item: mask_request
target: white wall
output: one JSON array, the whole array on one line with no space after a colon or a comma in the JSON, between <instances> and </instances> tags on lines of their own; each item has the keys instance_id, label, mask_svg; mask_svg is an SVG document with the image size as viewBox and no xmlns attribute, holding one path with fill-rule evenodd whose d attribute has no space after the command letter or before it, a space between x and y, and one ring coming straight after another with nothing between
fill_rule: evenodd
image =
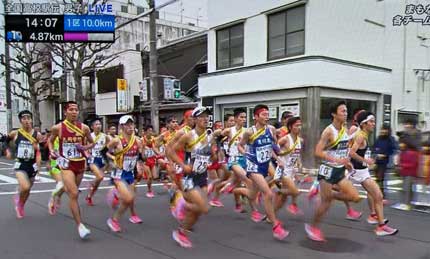
<instances>
[{"instance_id":1,"label":"white wall","mask_svg":"<svg viewBox=\"0 0 430 259\"><path fill-rule=\"evenodd\" d=\"M264 11L294 2L297 0L233 0L217 0L215 1L208 1L208 27L210 28L236 20L250 17L258 14Z\"/></svg>"},{"instance_id":2,"label":"white wall","mask_svg":"<svg viewBox=\"0 0 430 259\"><path fill-rule=\"evenodd\" d=\"M130 97L131 107L134 107L133 99L133 95L139 95L138 81L142 81L143 78L140 52L134 51L128 51L122 53L114 62L110 63L110 66L115 66L120 64L124 64L124 79L127 79L127 83L130 90ZM96 114L101 115L119 114L116 110L116 92L109 93L101 94L96 94ZM97 91L97 79L96 81L96 93Z\"/></svg>"},{"instance_id":3,"label":"white wall","mask_svg":"<svg viewBox=\"0 0 430 259\"><path fill-rule=\"evenodd\" d=\"M228 72L212 75L204 75L199 78L199 96L215 96L253 92L258 92L285 89L289 89L304 86L320 86L335 87L343 89L351 89L382 93L390 93L390 72L366 68L357 67L336 62L319 59L313 59L311 60L301 60L289 63L274 64L270 66L253 68L248 69L235 72Z\"/></svg>"},{"instance_id":4,"label":"white wall","mask_svg":"<svg viewBox=\"0 0 430 259\"><path fill-rule=\"evenodd\" d=\"M428 116L424 119L430 122L430 82L425 82L425 88L423 92L421 79L416 76L412 69L421 68L430 69L430 40L422 41L419 37L430 38L430 26L425 26L414 23L407 24L405 33L405 26L393 26L393 17L397 15L405 15L405 3L427 5L429 1L423 0L382 1L370 0L323 0L308 0L306 4L305 37L305 56L325 56L392 69L391 76L383 75L377 80L365 73L360 74L366 79L361 78L355 74L354 69L350 70L351 77L341 79L340 71L333 71L329 78L318 72L319 69L330 69L326 67L316 67L314 63L310 69L307 65L305 71L310 73L303 75L303 71L296 71L294 66L283 66L284 72L272 66L269 73L249 72L242 72L237 75L219 75L201 78L201 95L221 95L225 93L222 89L231 94L255 90L262 91L280 87L276 77L283 74L288 81L299 85L304 83L311 84L324 82L341 88L345 86L352 87L358 82L369 91L383 92L392 94L392 110L399 109L410 111L427 112ZM261 13L295 1L278 1L238 0L234 1L218 0L209 2L209 27L211 28L242 19L246 19L244 25L244 67L267 63L267 15ZM208 32L208 74L216 71L216 33L213 29ZM341 83L343 79L351 83ZM221 87L216 91L213 87ZM403 57L406 48L405 61ZM245 79L238 78L246 75ZM317 80L317 76L322 77Z\"/></svg>"}]
</instances>

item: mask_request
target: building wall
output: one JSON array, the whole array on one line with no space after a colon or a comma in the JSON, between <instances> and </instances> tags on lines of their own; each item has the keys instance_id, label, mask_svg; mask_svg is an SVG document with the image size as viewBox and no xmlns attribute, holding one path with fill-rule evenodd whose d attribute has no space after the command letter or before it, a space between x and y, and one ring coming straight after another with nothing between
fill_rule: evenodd
<instances>
[{"instance_id":1,"label":"building wall","mask_svg":"<svg viewBox=\"0 0 430 259\"><path fill-rule=\"evenodd\" d=\"M312 85L333 86L346 89L356 89L391 94L393 118L397 114L397 110L423 112L422 120L426 120L430 125L430 86L428 81L424 81L424 91L422 88L423 80L415 75L413 68L430 68L430 40L422 40L422 38L430 38L430 27L411 23L407 26L393 26L393 17L397 15L405 15L405 1L346 0L342 1L332 0L319 1L315 0L302 1L306 3L305 32L305 56L325 56L390 69L391 73L379 73L369 70L365 72L353 65L340 71L330 63L312 62L301 65L295 64L279 66L271 66L266 69L234 69L234 73L216 73L216 30L229 23L244 19L244 67L253 66L270 63L279 63L280 60L267 61L267 46L268 42L267 13L276 8L299 1L276 1L240 0L234 1L221 0L208 2L209 25L211 29L208 33L208 75L201 78L200 96L243 93L248 91L264 91L285 88L299 87L303 85ZM420 0L413 3L427 5L426 1ZM296 56L282 60L294 60ZM216 91L214 87L222 87ZM396 125L396 119L391 122ZM226 9L227 4L230 8Z\"/></svg>"},{"instance_id":2,"label":"building wall","mask_svg":"<svg viewBox=\"0 0 430 259\"><path fill-rule=\"evenodd\" d=\"M138 82L143 80L140 52L132 51L128 51L123 53L114 61L109 65L114 66L121 64L125 65L124 66L124 79L127 79L127 84L130 90L129 98L130 96L131 107L134 107L133 96L135 95L139 96L139 89ZM96 94L96 114L101 115L117 114L116 107L116 92L109 92L111 93ZM98 86L96 81L96 93Z\"/></svg>"},{"instance_id":3,"label":"building wall","mask_svg":"<svg viewBox=\"0 0 430 259\"><path fill-rule=\"evenodd\" d=\"M116 34L119 38L105 53L105 55L118 54L119 56L116 60L108 64L106 67L114 66L120 64L124 64L124 76L130 88L130 94L129 96L132 109L134 106L134 96L139 96L139 87L138 83L143 80L142 64L140 51L144 50L149 51L149 18L144 17L118 30ZM204 28L157 19L157 31L162 36L157 39L158 47L164 46L169 42L177 39L190 33L203 30ZM120 114L116 112L116 92L102 94L98 94L96 89L96 114L101 115L109 115ZM117 24L120 24L129 19L136 16L132 14L117 12ZM160 74L166 73L169 71L160 71ZM138 43L140 50L136 49Z\"/></svg>"},{"instance_id":4,"label":"building wall","mask_svg":"<svg viewBox=\"0 0 430 259\"><path fill-rule=\"evenodd\" d=\"M263 66L235 70L204 75L199 78L199 96L212 96L244 93L251 92L260 92L284 89L291 89L306 86L325 86L346 89L351 89L367 91L374 91L382 93L390 93L390 73L386 70L367 67L363 66L359 67L331 60L317 58L313 59L299 59L295 61L273 63Z\"/></svg>"}]
</instances>

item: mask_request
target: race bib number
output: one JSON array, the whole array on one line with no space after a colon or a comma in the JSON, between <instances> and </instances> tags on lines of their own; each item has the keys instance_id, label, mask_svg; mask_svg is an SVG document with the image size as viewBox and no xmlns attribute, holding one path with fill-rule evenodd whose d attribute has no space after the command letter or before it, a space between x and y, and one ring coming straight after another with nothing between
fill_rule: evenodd
<instances>
[{"instance_id":1,"label":"race bib number","mask_svg":"<svg viewBox=\"0 0 430 259\"><path fill-rule=\"evenodd\" d=\"M228 159L228 163L237 163L239 159L238 156L230 156Z\"/></svg>"},{"instance_id":2,"label":"race bib number","mask_svg":"<svg viewBox=\"0 0 430 259\"><path fill-rule=\"evenodd\" d=\"M155 152L151 149L145 149L145 153L144 151L145 157L147 157L147 158L155 156Z\"/></svg>"},{"instance_id":3,"label":"race bib number","mask_svg":"<svg viewBox=\"0 0 430 259\"><path fill-rule=\"evenodd\" d=\"M331 167L329 167L325 165L321 165L319 169L319 170L318 174L326 178L327 179L329 179L331 177L333 170L333 168Z\"/></svg>"},{"instance_id":4,"label":"race bib number","mask_svg":"<svg viewBox=\"0 0 430 259\"><path fill-rule=\"evenodd\" d=\"M21 163L19 162L15 162L14 167L14 169L19 169L21 165Z\"/></svg>"},{"instance_id":5,"label":"race bib number","mask_svg":"<svg viewBox=\"0 0 430 259\"><path fill-rule=\"evenodd\" d=\"M193 172L199 173L203 173L206 172L209 162L210 157L208 156L196 155L195 158L193 166Z\"/></svg>"},{"instance_id":6,"label":"race bib number","mask_svg":"<svg viewBox=\"0 0 430 259\"><path fill-rule=\"evenodd\" d=\"M165 147L163 146L162 145L159 149L160 153L164 154L165 152Z\"/></svg>"},{"instance_id":7,"label":"race bib number","mask_svg":"<svg viewBox=\"0 0 430 259\"><path fill-rule=\"evenodd\" d=\"M297 162L299 157L296 155L291 155L287 164L287 167L297 167Z\"/></svg>"},{"instance_id":8,"label":"race bib number","mask_svg":"<svg viewBox=\"0 0 430 259\"><path fill-rule=\"evenodd\" d=\"M258 166L254 163L248 160L247 159L246 165L247 163L247 172L258 172Z\"/></svg>"},{"instance_id":9,"label":"race bib number","mask_svg":"<svg viewBox=\"0 0 430 259\"><path fill-rule=\"evenodd\" d=\"M271 145L265 145L267 146L257 147L256 150L257 159L258 163L264 163L270 161L271 157L272 157L272 149Z\"/></svg>"},{"instance_id":10,"label":"race bib number","mask_svg":"<svg viewBox=\"0 0 430 259\"><path fill-rule=\"evenodd\" d=\"M223 142L223 148L226 152L227 150L228 152L229 148L228 142Z\"/></svg>"},{"instance_id":11,"label":"race bib number","mask_svg":"<svg viewBox=\"0 0 430 259\"><path fill-rule=\"evenodd\" d=\"M237 145L234 144L230 147L229 152L230 156L237 156L239 155L239 151Z\"/></svg>"},{"instance_id":12,"label":"race bib number","mask_svg":"<svg viewBox=\"0 0 430 259\"><path fill-rule=\"evenodd\" d=\"M184 190L185 191L190 190L194 188L194 184L193 179L192 177L187 177L189 176L182 178L182 183Z\"/></svg>"},{"instance_id":13,"label":"race bib number","mask_svg":"<svg viewBox=\"0 0 430 259\"><path fill-rule=\"evenodd\" d=\"M56 161L57 161L57 165L62 168L64 169L68 169L69 167L69 160L63 157L58 157Z\"/></svg>"},{"instance_id":14,"label":"race bib number","mask_svg":"<svg viewBox=\"0 0 430 259\"><path fill-rule=\"evenodd\" d=\"M63 143L62 147L63 151L63 154L65 158L70 159L74 159L79 158L83 155L78 151L76 144L74 143Z\"/></svg>"},{"instance_id":15,"label":"race bib number","mask_svg":"<svg viewBox=\"0 0 430 259\"><path fill-rule=\"evenodd\" d=\"M122 171L121 169L116 169L112 171L111 176L113 179L121 179Z\"/></svg>"},{"instance_id":16,"label":"race bib number","mask_svg":"<svg viewBox=\"0 0 430 259\"><path fill-rule=\"evenodd\" d=\"M136 165L137 159L137 157L135 156L131 157L124 157L123 166L123 170L128 171L133 171Z\"/></svg>"},{"instance_id":17,"label":"race bib number","mask_svg":"<svg viewBox=\"0 0 430 259\"><path fill-rule=\"evenodd\" d=\"M95 157L102 157L101 150L99 149L93 149L92 152L92 156Z\"/></svg>"},{"instance_id":18,"label":"race bib number","mask_svg":"<svg viewBox=\"0 0 430 259\"><path fill-rule=\"evenodd\" d=\"M29 159L34 158L34 149L32 144L26 143L20 143L18 146L17 154L17 158L22 159Z\"/></svg>"},{"instance_id":19,"label":"race bib number","mask_svg":"<svg viewBox=\"0 0 430 259\"><path fill-rule=\"evenodd\" d=\"M183 170L183 168L179 165L175 163L174 165L176 174L182 174Z\"/></svg>"},{"instance_id":20,"label":"race bib number","mask_svg":"<svg viewBox=\"0 0 430 259\"><path fill-rule=\"evenodd\" d=\"M278 180L281 179L282 175L283 177L284 172L284 168L278 166L276 169L274 177L274 180Z\"/></svg>"},{"instance_id":21,"label":"race bib number","mask_svg":"<svg viewBox=\"0 0 430 259\"><path fill-rule=\"evenodd\" d=\"M336 150L335 155L335 157L340 158L340 159L348 157L348 150L346 149L344 150Z\"/></svg>"}]
</instances>

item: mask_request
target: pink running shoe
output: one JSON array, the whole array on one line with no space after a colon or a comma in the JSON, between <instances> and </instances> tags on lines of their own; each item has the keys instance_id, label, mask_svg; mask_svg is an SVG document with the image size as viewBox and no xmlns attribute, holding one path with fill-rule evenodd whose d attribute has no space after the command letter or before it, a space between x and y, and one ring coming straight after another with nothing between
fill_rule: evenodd
<instances>
[{"instance_id":1,"label":"pink running shoe","mask_svg":"<svg viewBox=\"0 0 430 259\"><path fill-rule=\"evenodd\" d=\"M316 227L314 227L308 224L305 224L305 230L307 234L309 239L319 242L326 242L326 240L323 235L320 229Z\"/></svg>"},{"instance_id":2,"label":"pink running shoe","mask_svg":"<svg viewBox=\"0 0 430 259\"><path fill-rule=\"evenodd\" d=\"M111 231L116 232L116 233L121 232L121 228L119 223L118 221L111 218L110 217L107 221L107 224Z\"/></svg>"},{"instance_id":3,"label":"pink running shoe","mask_svg":"<svg viewBox=\"0 0 430 259\"><path fill-rule=\"evenodd\" d=\"M221 189L221 191L220 192L224 194L232 193L235 187L235 185L229 182Z\"/></svg>"},{"instance_id":4,"label":"pink running shoe","mask_svg":"<svg viewBox=\"0 0 430 259\"><path fill-rule=\"evenodd\" d=\"M354 221L359 221L360 217L362 216L362 212L357 211L351 208L350 208L347 213L346 218L346 219Z\"/></svg>"},{"instance_id":5,"label":"pink running shoe","mask_svg":"<svg viewBox=\"0 0 430 259\"><path fill-rule=\"evenodd\" d=\"M319 191L318 187L316 186L312 186L308 194L308 200L312 200L318 195Z\"/></svg>"},{"instance_id":6,"label":"pink running shoe","mask_svg":"<svg viewBox=\"0 0 430 259\"><path fill-rule=\"evenodd\" d=\"M234 211L238 213L245 213L246 211L242 205L241 204L237 204L236 206L235 204L235 208Z\"/></svg>"},{"instance_id":7,"label":"pink running shoe","mask_svg":"<svg viewBox=\"0 0 430 259\"><path fill-rule=\"evenodd\" d=\"M282 240L286 238L289 234L289 231L285 230L280 222L279 222L272 228L274 238L279 239L277 240Z\"/></svg>"},{"instance_id":8,"label":"pink running shoe","mask_svg":"<svg viewBox=\"0 0 430 259\"><path fill-rule=\"evenodd\" d=\"M55 204L57 211L61 206L61 197L57 195L55 198Z\"/></svg>"},{"instance_id":9,"label":"pink running shoe","mask_svg":"<svg viewBox=\"0 0 430 259\"><path fill-rule=\"evenodd\" d=\"M290 204L287 209L291 214L296 216L299 215L303 215L303 212L299 209L297 205L293 203L294 204Z\"/></svg>"},{"instance_id":10,"label":"pink running shoe","mask_svg":"<svg viewBox=\"0 0 430 259\"><path fill-rule=\"evenodd\" d=\"M214 198L215 199L213 199L209 202L209 206L210 205L213 207L224 207L224 204L220 201L219 200Z\"/></svg>"},{"instance_id":11,"label":"pink running shoe","mask_svg":"<svg viewBox=\"0 0 430 259\"><path fill-rule=\"evenodd\" d=\"M57 210L57 207L55 202L55 198L51 197L48 204L48 211L50 215L55 215Z\"/></svg>"},{"instance_id":12,"label":"pink running shoe","mask_svg":"<svg viewBox=\"0 0 430 259\"><path fill-rule=\"evenodd\" d=\"M20 205L19 198L19 196L18 195L14 195L13 199L15 204L15 208L16 216L18 219L22 219L24 216L24 207L21 203Z\"/></svg>"},{"instance_id":13,"label":"pink running shoe","mask_svg":"<svg viewBox=\"0 0 430 259\"><path fill-rule=\"evenodd\" d=\"M381 236L394 235L398 233L398 229L396 229L392 228L385 224L382 226L378 226L375 230L375 232L377 236Z\"/></svg>"},{"instance_id":14,"label":"pink running shoe","mask_svg":"<svg viewBox=\"0 0 430 259\"><path fill-rule=\"evenodd\" d=\"M253 221L257 223L262 221L263 220L263 216L262 215L259 211L254 211L251 213L251 217L252 221Z\"/></svg>"},{"instance_id":15,"label":"pink running shoe","mask_svg":"<svg viewBox=\"0 0 430 259\"><path fill-rule=\"evenodd\" d=\"M173 239L182 247L186 248L190 248L192 247L192 243L191 242L184 232L181 230L174 230L172 234Z\"/></svg>"},{"instance_id":16,"label":"pink running shoe","mask_svg":"<svg viewBox=\"0 0 430 259\"><path fill-rule=\"evenodd\" d=\"M94 204L91 197L87 196L86 195L85 200L88 206L94 206Z\"/></svg>"},{"instance_id":17,"label":"pink running shoe","mask_svg":"<svg viewBox=\"0 0 430 259\"><path fill-rule=\"evenodd\" d=\"M142 222L141 218L137 215L132 215L129 219L130 222L134 224L141 224Z\"/></svg>"},{"instance_id":18,"label":"pink running shoe","mask_svg":"<svg viewBox=\"0 0 430 259\"><path fill-rule=\"evenodd\" d=\"M154 196L155 196L153 192L151 191L152 192L147 192L146 195L146 197L150 198L154 198Z\"/></svg>"}]
</instances>

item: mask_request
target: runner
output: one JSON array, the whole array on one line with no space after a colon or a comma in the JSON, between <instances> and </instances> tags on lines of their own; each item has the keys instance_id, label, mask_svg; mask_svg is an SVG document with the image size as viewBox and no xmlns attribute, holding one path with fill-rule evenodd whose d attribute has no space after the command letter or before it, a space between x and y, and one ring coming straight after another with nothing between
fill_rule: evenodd
<instances>
[{"instance_id":1,"label":"runner","mask_svg":"<svg viewBox=\"0 0 430 259\"><path fill-rule=\"evenodd\" d=\"M144 165L144 171L146 175L147 181L147 186L148 190L145 197L153 198L154 194L152 190L152 184L153 180L157 180L159 177L158 172L156 166L157 154L154 149L156 136L153 133L151 124L145 128L145 133L142 137L144 148L144 156L145 160Z\"/></svg>"},{"instance_id":2,"label":"runner","mask_svg":"<svg viewBox=\"0 0 430 259\"><path fill-rule=\"evenodd\" d=\"M318 172L318 176L321 199L321 202L317 208L311 224L305 224L305 230L309 238L315 241L326 241L321 231L318 227L322 218L329 208L333 199L348 201L358 202L360 198L357 191L349 180L345 178L345 169L351 170L352 166L349 160L348 153L348 149L349 137L345 125L347 118L347 108L345 101L339 101L329 109L332 117L332 123L324 130L315 150L315 155L323 160ZM333 190L333 185L338 185L339 192Z\"/></svg>"},{"instance_id":3,"label":"runner","mask_svg":"<svg viewBox=\"0 0 430 259\"><path fill-rule=\"evenodd\" d=\"M178 166L173 162L172 157L169 157L170 162L169 169L174 168L176 173L174 179L174 187L169 190L170 200L170 209L172 214L178 221L182 221L185 217L185 201L182 194L183 190L182 181L183 177L183 173L179 166ZM189 133L194 128L195 124L195 120L192 115L193 110L185 110L183 117L183 123L180 128L176 133L174 137L167 146L168 149L172 149L174 144L184 135ZM185 149L180 151L176 152L179 157L185 157Z\"/></svg>"},{"instance_id":4,"label":"runner","mask_svg":"<svg viewBox=\"0 0 430 259\"><path fill-rule=\"evenodd\" d=\"M183 135L173 146L167 150L174 163L178 164L182 169L185 175L183 182L183 195L186 202L185 206L186 210L186 215L184 220L178 230L173 231L172 236L175 241L181 246L187 248L192 247L192 243L186 235L186 231L190 231L199 218L203 214L207 214L208 210L207 195L205 189L207 189L207 168L210 161L216 159L213 155L211 145L215 145L214 136L208 136L207 131L209 109L202 107L198 107L194 109L192 114L195 119L195 129L188 133ZM178 156L177 152L185 149L187 153L187 158L185 162ZM200 191L196 188L199 187Z\"/></svg>"},{"instance_id":5,"label":"runner","mask_svg":"<svg viewBox=\"0 0 430 259\"><path fill-rule=\"evenodd\" d=\"M56 182L56 186L54 190L52 191L50 199L48 205L48 211L50 215L55 215L60 206L61 202L61 197L64 192L64 186L61 175L61 171L59 167L58 168L57 160L49 155L50 159L50 164L49 173L51 176ZM57 136L54 141L54 143L53 147L55 151L55 153L58 153L59 149L59 139ZM57 124L60 123L59 121Z\"/></svg>"},{"instance_id":6,"label":"runner","mask_svg":"<svg viewBox=\"0 0 430 259\"><path fill-rule=\"evenodd\" d=\"M284 164L276 155L273 150L273 146L276 141L276 133L274 128L268 124L269 118L269 111L267 106L259 104L254 109L254 115L255 125L245 131L242 139L238 147L241 153L246 153L247 165L247 176L252 180L253 184L250 191L245 194L251 200L255 200L257 196L258 191L262 193L266 214L273 226L273 234L274 238L281 240L287 237L289 232L284 229L281 222L276 217L273 204L273 193L265 179L269 173L269 167L271 162L271 158L275 157L280 165ZM248 145L247 153L245 151L245 145Z\"/></svg>"},{"instance_id":7,"label":"runner","mask_svg":"<svg viewBox=\"0 0 430 259\"><path fill-rule=\"evenodd\" d=\"M242 108L236 108L233 112L235 123L235 125L228 128L223 131L222 135L227 137L226 145L225 150L227 150L228 157L227 162L228 162L227 167L228 170L234 172L230 180L226 182L221 184L221 192L233 192L235 197L235 211L239 213L246 212L240 199L241 195L239 190L234 190L242 181L249 189L252 185L252 181L246 177L246 159L244 154L240 152L238 147L243 137L245 130L244 126L246 122L246 110ZM251 205L255 221L261 221L261 215L256 209L256 203L251 203ZM255 215L256 212L259 215Z\"/></svg>"},{"instance_id":8,"label":"runner","mask_svg":"<svg viewBox=\"0 0 430 259\"><path fill-rule=\"evenodd\" d=\"M208 187L208 196L214 191L214 196L208 203L213 207L222 207L225 205L219 200L221 192L220 192L222 188L224 183L230 178L231 174L227 167L226 162L228 158L228 136L222 136L217 140L216 150L219 159L208 166L208 173L213 175L215 179L211 183ZM225 128L230 128L234 126L235 122L234 115L230 114L226 114L224 117L224 122ZM222 130L222 128L214 128L214 130Z\"/></svg>"},{"instance_id":9,"label":"runner","mask_svg":"<svg viewBox=\"0 0 430 259\"><path fill-rule=\"evenodd\" d=\"M108 130L108 134L111 139L115 138L116 136L117 138L117 130L116 126L112 124L109 128Z\"/></svg>"},{"instance_id":10,"label":"runner","mask_svg":"<svg viewBox=\"0 0 430 259\"><path fill-rule=\"evenodd\" d=\"M173 184L177 178L176 174L181 174L181 172L175 168L173 164L171 163L166 155L166 149L167 147L175 137L178 127L178 122L176 117L172 116L168 117L166 127L167 125L167 130L160 134L158 138L155 141L154 151L160 156L158 160L161 167L166 169L168 176ZM183 153L181 157L183 160Z\"/></svg>"},{"instance_id":11,"label":"runner","mask_svg":"<svg viewBox=\"0 0 430 259\"><path fill-rule=\"evenodd\" d=\"M135 189L134 182L135 184L135 171L134 173L139 155L143 153L143 147L142 143L135 135L135 125L133 117L129 115L125 115L120 118L119 123L122 133L116 138L109 142L108 147L109 150L113 150L113 155L115 158L115 168L113 175L115 188L119 194L120 204L119 208L114 211L113 216L107 220L107 224L112 232L120 232L121 228L119 222L120 218L129 207L131 210L131 216L129 219L130 222L135 224L142 223L142 221L134 211Z\"/></svg>"},{"instance_id":12,"label":"runner","mask_svg":"<svg viewBox=\"0 0 430 259\"><path fill-rule=\"evenodd\" d=\"M350 150L351 161L354 169L348 175L349 179L356 183L361 184L368 194L368 202L371 213L367 220L368 224L379 224L375 230L376 235L380 236L393 235L399 231L390 227L386 224L387 222L384 217L383 208L383 196L376 182L371 178L368 166L372 166L375 162L371 157L371 153L368 141L368 137L374 130L376 122L375 121L375 117L371 112L363 111L357 116L357 121L360 126L353 140L353 144Z\"/></svg>"},{"instance_id":13,"label":"runner","mask_svg":"<svg viewBox=\"0 0 430 259\"><path fill-rule=\"evenodd\" d=\"M279 139L287 135L289 132L287 125L289 119L293 117L295 115L290 111L284 111L281 116L281 127L278 129L276 131L278 139Z\"/></svg>"},{"instance_id":14,"label":"runner","mask_svg":"<svg viewBox=\"0 0 430 259\"><path fill-rule=\"evenodd\" d=\"M94 142L88 127L77 120L78 119L79 109L77 103L72 101L70 101L65 103L64 107L65 113L65 119L63 122L52 127L52 134L49 143L49 147L52 157L56 158L61 172L64 185L69 198L69 203L72 214L76 224L77 224L80 237L83 239L87 238L91 232L85 226L81 221L81 217L78 200L79 192L78 188L83 178L86 164L85 151L94 147ZM53 147L55 138L59 137L59 149L58 154ZM90 143L84 147L84 143Z\"/></svg>"},{"instance_id":15,"label":"runner","mask_svg":"<svg viewBox=\"0 0 430 259\"><path fill-rule=\"evenodd\" d=\"M18 130L14 130L9 133L6 140L7 143L13 141L15 145L15 153L16 161L14 167L15 172L18 183L18 193L14 197L14 201L16 216L19 220L25 216L24 210L24 206L30 195L30 191L32 187L39 169L41 161L41 156L39 146L39 142L42 137L40 133L36 132L33 128L32 113L27 110L23 110L18 115L21 126ZM12 157L12 152L7 147L6 152L6 157L11 160Z\"/></svg>"},{"instance_id":16,"label":"runner","mask_svg":"<svg viewBox=\"0 0 430 259\"><path fill-rule=\"evenodd\" d=\"M362 212L354 210L353 208L348 201L343 201L347 210L346 217L346 219L353 221L359 221L362 215ZM353 115L352 124L348 131L348 133L350 140L352 140L359 129L359 126L357 122L357 117L361 112L366 111L362 109L358 109ZM311 199L315 197L318 193L319 187L319 183L318 179L316 179L313 184L309 191L308 198ZM337 185L333 185L334 190L338 191L338 189Z\"/></svg>"},{"instance_id":17,"label":"runner","mask_svg":"<svg viewBox=\"0 0 430 259\"><path fill-rule=\"evenodd\" d=\"M300 117L293 117L288 120L287 124L288 134L280 139L278 143L281 149L278 155L285 165L283 168L279 166L277 167L274 179L280 189L275 198L275 212L282 208L288 196L292 196L292 202L288 207L288 211L294 215L304 214L297 206L297 198L300 192L299 191L295 184L295 180L296 174L301 166L301 156L303 139L300 137L301 127L302 125Z\"/></svg>"},{"instance_id":18,"label":"runner","mask_svg":"<svg viewBox=\"0 0 430 259\"><path fill-rule=\"evenodd\" d=\"M101 133L102 124L100 118L96 118L91 122L91 126L94 132L90 134L94 140L95 144L94 148L92 148L91 152L91 156L88 162L90 169L94 174L96 178L90 185L90 190L88 194L85 199L88 206L95 206L92 199L100 184L103 181L106 168L107 168L107 159L106 155L107 149L106 147L109 142L110 137L102 132Z\"/></svg>"}]
</instances>

